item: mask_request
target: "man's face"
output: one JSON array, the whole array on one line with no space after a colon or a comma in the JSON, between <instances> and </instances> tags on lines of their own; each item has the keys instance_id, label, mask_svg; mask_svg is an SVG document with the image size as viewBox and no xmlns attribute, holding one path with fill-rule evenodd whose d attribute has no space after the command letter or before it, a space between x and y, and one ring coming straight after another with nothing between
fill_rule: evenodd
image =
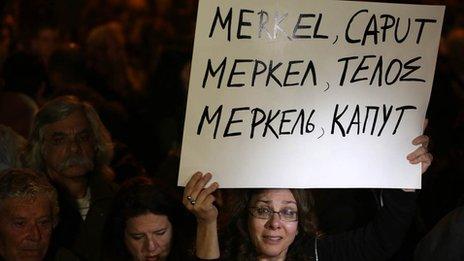
<instances>
[{"instance_id":1,"label":"man's face","mask_svg":"<svg viewBox=\"0 0 464 261\"><path fill-rule=\"evenodd\" d=\"M44 126L44 137L43 156L47 171L51 178L58 181L66 179L81 178L94 169L93 163L95 152L95 143L92 131L88 121L82 112L77 111L62 120Z\"/></svg>"},{"instance_id":2,"label":"man's face","mask_svg":"<svg viewBox=\"0 0 464 261\"><path fill-rule=\"evenodd\" d=\"M8 261L25 260L42 260L47 251L53 226L52 209L50 199L45 195L39 195L33 199L15 198L5 199L0 207L0 256Z\"/></svg>"}]
</instances>

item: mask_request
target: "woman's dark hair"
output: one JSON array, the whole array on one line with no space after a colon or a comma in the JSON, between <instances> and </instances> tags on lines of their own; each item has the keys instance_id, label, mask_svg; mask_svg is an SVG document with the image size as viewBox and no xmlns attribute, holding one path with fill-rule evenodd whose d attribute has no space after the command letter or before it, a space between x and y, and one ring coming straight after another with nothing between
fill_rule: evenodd
<instances>
[{"instance_id":1,"label":"woman's dark hair","mask_svg":"<svg viewBox=\"0 0 464 261\"><path fill-rule=\"evenodd\" d=\"M234 195L231 195L231 207L227 212L231 214L228 224L221 236L223 244L221 246L221 257L225 259L242 260L256 260L257 254L255 247L251 242L248 227L249 212L248 211L253 196L263 192L263 189L248 189L244 191L240 190L233 191ZM309 239L315 238L318 233L317 230L313 196L309 190L295 189L289 189L296 200L298 211L298 234L288 250L286 260L312 260L313 255L312 246L307 244Z\"/></svg>"},{"instance_id":2,"label":"woman's dark hair","mask_svg":"<svg viewBox=\"0 0 464 261\"><path fill-rule=\"evenodd\" d=\"M124 232L126 228L126 222L131 218L150 213L157 215L166 215L172 225L173 231L173 236L171 244L171 251L167 260L184 260L191 255L192 251L191 242L195 242L191 239L192 234L191 228L195 228L194 224L188 226L191 222L188 215L180 203L174 200L155 185L152 180L146 177L136 177L124 183L115 198L112 207L105 229L103 246L104 260L130 260L131 256L126 247L124 241ZM186 245L185 242L190 242L190 245Z\"/></svg>"}]
</instances>

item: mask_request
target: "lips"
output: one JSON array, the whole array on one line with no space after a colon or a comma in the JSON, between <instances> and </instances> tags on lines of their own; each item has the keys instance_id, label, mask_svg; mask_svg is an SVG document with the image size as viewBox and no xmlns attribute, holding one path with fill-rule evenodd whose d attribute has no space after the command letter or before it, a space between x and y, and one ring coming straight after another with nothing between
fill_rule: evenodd
<instances>
[{"instance_id":1,"label":"lips","mask_svg":"<svg viewBox=\"0 0 464 261\"><path fill-rule=\"evenodd\" d=\"M263 237L263 241L268 244L278 244L282 241L283 237L281 236L265 235Z\"/></svg>"},{"instance_id":2,"label":"lips","mask_svg":"<svg viewBox=\"0 0 464 261\"><path fill-rule=\"evenodd\" d=\"M24 252L28 253L32 253L39 252L43 249L39 248L22 248L21 250Z\"/></svg>"},{"instance_id":3,"label":"lips","mask_svg":"<svg viewBox=\"0 0 464 261\"><path fill-rule=\"evenodd\" d=\"M155 261L159 260L159 256L148 256L150 257L145 257L145 260L148 261Z\"/></svg>"}]
</instances>

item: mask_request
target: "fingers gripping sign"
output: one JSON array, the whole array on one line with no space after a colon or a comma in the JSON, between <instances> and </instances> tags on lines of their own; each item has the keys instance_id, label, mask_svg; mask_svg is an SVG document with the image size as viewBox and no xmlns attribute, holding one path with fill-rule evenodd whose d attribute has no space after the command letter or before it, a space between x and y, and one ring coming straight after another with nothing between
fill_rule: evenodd
<instances>
[{"instance_id":1,"label":"fingers gripping sign","mask_svg":"<svg viewBox=\"0 0 464 261\"><path fill-rule=\"evenodd\" d=\"M432 154L428 152L429 137L425 135L422 135L417 137L412 141L413 146L414 145L420 145L419 147L407 156L407 158L411 164L417 164L421 163L421 169L423 174L428 168L431 165L433 158Z\"/></svg>"},{"instance_id":2,"label":"fingers gripping sign","mask_svg":"<svg viewBox=\"0 0 464 261\"><path fill-rule=\"evenodd\" d=\"M219 187L218 183L214 182L209 187L205 187L207 183L211 180L212 176L209 172L203 175L201 172L196 172L192 177L187 184L184 190L183 203L187 209L195 215L197 219L197 222L201 223L203 222L208 223L216 221L218 215L218 211L216 207L213 203L216 199L213 194Z\"/></svg>"},{"instance_id":3,"label":"fingers gripping sign","mask_svg":"<svg viewBox=\"0 0 464 261\"><path fill-rule=\"evenodd\" d=\"M430 166L432 162L433 158L432 154L428 152L429 141L430 143L430 138L424 134L413 139L412 144L419 147L409 154L407 156L407 160L412 164L421 164L421 173L424 174ZM423 128L425 129L427 126L428 121L426 118ZM408 189L404 191L413 191L415 190L411 190Z\"/></svg>"}]
</instances>

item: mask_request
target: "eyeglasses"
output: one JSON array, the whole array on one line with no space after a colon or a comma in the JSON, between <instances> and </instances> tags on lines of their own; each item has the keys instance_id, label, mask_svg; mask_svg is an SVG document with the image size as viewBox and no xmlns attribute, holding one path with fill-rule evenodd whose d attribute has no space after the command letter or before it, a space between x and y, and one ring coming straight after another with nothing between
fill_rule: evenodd
<instances>
[{"instance_id":1,"label":"eyeglasses","mask_svg":"<svg viewBox=\"0 0 464 261\"><path fill-rule=\"evenodd\" d=\"M259 219L264 219L269 220L274 214L278 214L280 219L281 220L287 222L293 222L298 220L298 212L294 210L289 208L285 208L278 211L274 211L274 210L268 207L250 207L249 209L249 213L254 217L258 218Z\"/></svg>"}]
</instances>

